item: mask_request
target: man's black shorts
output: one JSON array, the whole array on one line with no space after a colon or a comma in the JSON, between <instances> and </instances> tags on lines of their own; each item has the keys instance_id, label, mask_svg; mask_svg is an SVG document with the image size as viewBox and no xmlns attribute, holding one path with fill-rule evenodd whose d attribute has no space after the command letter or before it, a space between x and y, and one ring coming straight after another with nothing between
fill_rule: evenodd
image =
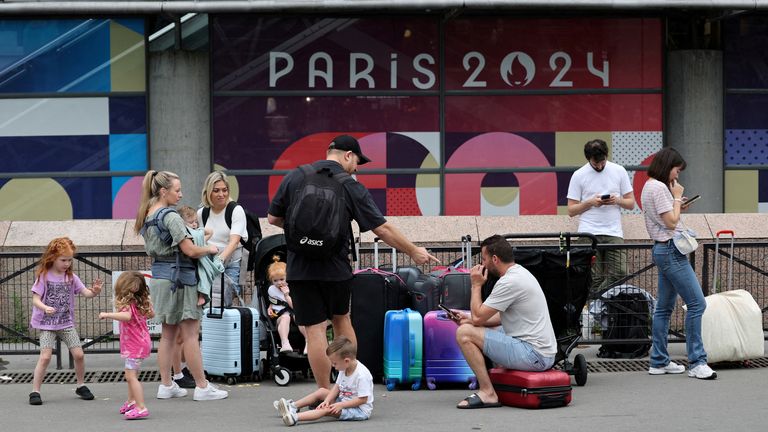
<instances>
[{"instance_id":1,"label":"man's black shorts","mask_svg":"<svg viewBox=\"0 0 768 432\"><path fill-rule=\"evenodd\" d=\"M288 282L293 303L294 315L297 325L309 326L322 323L336 315L345 315L349 312L350 304L351 284L352 278L344 281L300 281L292 280Z\"/></svg>"}]
</instances>

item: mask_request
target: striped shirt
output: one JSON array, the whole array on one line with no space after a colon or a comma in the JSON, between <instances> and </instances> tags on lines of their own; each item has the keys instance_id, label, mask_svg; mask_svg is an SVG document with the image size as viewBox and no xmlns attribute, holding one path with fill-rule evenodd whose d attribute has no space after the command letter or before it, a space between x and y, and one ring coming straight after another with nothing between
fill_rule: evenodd
<instances>
[{"instance_id":1,"label":"striped shirt","mask_svg":"<svg viewBox=\"0 0 768 432\"><path fill-rule=\"evenodd\" d=\"M650 237L656 241L667 241L671 239L674 231L682 231L680 222L674 230L667 229L661 216L663 214L673 210L674 199L668 187L656 179L650 178L645 184L642 191L641 200L646 228Z\"/></svg>"}]
</instances>

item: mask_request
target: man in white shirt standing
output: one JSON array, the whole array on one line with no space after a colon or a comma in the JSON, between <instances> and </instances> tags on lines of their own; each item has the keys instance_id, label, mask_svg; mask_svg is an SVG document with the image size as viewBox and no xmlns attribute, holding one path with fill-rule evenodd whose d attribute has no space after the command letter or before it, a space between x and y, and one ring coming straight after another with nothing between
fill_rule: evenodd
<instances>
[{"instance_id":1,"label":"man in white shirt standing","mask_svg":"<svg viewBox=\"0 0 768 432\"><path fill-rule=\"evenodd\" d=\"M588 163L575 171L570 181L567 196L568 202L567 206L569 217L580 216L578 231L596 235L599 244L624 244L621 220L621 209L633 210L635 206L633 191L626 168L607 160L608 150L606 142L600 139L594 139L584 145L584 154ZM592 268L593 283L590 290L592 294L609 287L612 283L626 275L626 250L620 249L598 250L595 264Z\"/></svg>"}]
</instances>

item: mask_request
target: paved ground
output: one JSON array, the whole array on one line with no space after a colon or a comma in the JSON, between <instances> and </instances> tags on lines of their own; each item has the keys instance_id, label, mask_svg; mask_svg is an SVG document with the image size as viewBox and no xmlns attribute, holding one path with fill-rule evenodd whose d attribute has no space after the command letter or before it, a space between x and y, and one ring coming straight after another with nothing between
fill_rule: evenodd
<instances>
[{"instance_id":1,"label":"paved ground","mask_svg":"<svg viewBox=\"0 0 768 432\"><path fill-rule=\"evenodd\" d=\"M574 387L572 404L568 407L545 410L502 408L467 411L455 409L455 404L471 392L464 389L421 391L400 390L389 392L382 386L376 385L374 418L357 424L328 421L298 425L305 430L405 431L428 430L473 431L622 431L765 431L765 405L768 368L749 369L720 369L717 381L699 381L683 375L651 376L644 372L591 373L585 387ZM0 423L5 431L59 430L106 431L192 431L216 429L220 425L228 431L265 431L285 428L272 407L272 401L281 396L296 398L314 389L312 383L300 380L287 387L278 387L270 381L223 387L231 392L228 400L196 403L190 398L162 401L153 399L158 383L143 383L151 414L150 418L127 424L116 411L123 400L126 390L125 383L88 384L96 396L95 401L82 401L75 397L73 384L45 384L42 389L44 406L28 406L29 384L0 384ZM88 369L118 370L120 364L117 355L87 355ZM32 371L36 356L5 356L10 362L0 374L17 371ZM673 357L684 358L683 345L672 345ZM593 348L575 350L586 354L588 360L595 360ZM147 367L156 367L151 361Z\"/></svg>"}]
</instances>

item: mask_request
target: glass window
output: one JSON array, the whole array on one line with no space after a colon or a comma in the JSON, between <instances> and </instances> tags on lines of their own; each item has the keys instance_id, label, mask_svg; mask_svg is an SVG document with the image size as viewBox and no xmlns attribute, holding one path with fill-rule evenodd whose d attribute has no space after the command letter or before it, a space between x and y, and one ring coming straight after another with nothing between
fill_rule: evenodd
<instances>
[{"instance_id":1,"label":"glass window","mask_svg":"<svg viewBox=\"0 0 768 432\"><path fill-rule=\"evenodd\" d=\"M148 169L145 46L144 20L140 18L90 18L53 20L0 20L0 148L5 150L0 162L0 202L6 203L0 211L0 220L25 220L87 218L134 218L137 205L141 177L114 176Z\"/></svg>"}]
</instances>

